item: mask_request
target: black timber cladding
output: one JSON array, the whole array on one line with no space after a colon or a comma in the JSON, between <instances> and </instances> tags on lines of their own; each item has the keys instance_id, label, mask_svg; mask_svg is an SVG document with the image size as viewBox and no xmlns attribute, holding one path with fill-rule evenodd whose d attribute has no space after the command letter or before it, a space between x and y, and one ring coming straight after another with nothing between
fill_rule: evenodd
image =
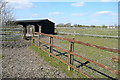
<instances>
[{"instance_id":1,"label":"black timber cladding","mask_svg":"<svg viewBox=\"0 0 120 80\"><path fill-rule=\"evenodd\" d=\"M54 34L55 25L56 24L51 21L47 19L43 19L45 20L25 20L15 21L15 23L22 25L24 26L22 27L27 27L27 25L34 25L35 27L35 32L39 32L39 26L41 26L41 33L52 34Z\"/></svg>"}]
</instances>

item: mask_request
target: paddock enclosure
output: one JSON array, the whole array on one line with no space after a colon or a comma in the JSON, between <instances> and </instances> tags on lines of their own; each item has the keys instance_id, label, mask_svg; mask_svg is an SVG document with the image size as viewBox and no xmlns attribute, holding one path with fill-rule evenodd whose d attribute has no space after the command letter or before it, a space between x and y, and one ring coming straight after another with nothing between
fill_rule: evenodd
<instances>
[{"instance_id":1,"label":"paddock enclosure","mask_svg":"<svg viewBox=\"0 0 120 80\"><path fill-rule=\"evenodd\" d=\"M118 34L117 29L102 29L92 28L86 29L78 28L80 29L74 28L55 28L55 23L47 19L43 19L45 20L25 20L13 21L20 26L19 28L15 27L6 27L0 28L0 33L1 31L0 37L1 35L0 40L5 41L17 40L22 39L22 38L27 39L27 36L30 36L32 39L32 45L37 47L48 53L49 57L53 57L65 64L67 65L66 70L69 70L76 71L82 75L86 78L93 78L91 79L99 78L116 79L119 75L120 77L120 71L119 67L120 59L118 56L120 55L120 52L118 42L119 38Z\"/></svg>"},{"instance_id":2,"label":"paddock enclosure","mask_svg":"<svg viewBox=\"0 0 120 80\"><path fill-rule=\"evenodd\" d=\"M60 37L57 35L52 35L36 32L34 32L32 40L33 41L33 45L43 49L45 51L51 56L52 56L56 58L67 65L68 65L68 70L72 70L72 69L77 71L88 78L104 78L115 79L120 73L118 69L118 63L120 62L113 60L113 56L117 56L120 51L120 50L111 48L109 48L101 46L88 43L72 39L68 38ZM86 50L88 53L80 53L83 51L81 51L85 46ZM93 53L89 53L89 48L90 50L91 48L94 52ZM35 37L35 35L38 35L38 37ZM116 59L118 60L117 57Z\"/></svg>"}]
</instances>

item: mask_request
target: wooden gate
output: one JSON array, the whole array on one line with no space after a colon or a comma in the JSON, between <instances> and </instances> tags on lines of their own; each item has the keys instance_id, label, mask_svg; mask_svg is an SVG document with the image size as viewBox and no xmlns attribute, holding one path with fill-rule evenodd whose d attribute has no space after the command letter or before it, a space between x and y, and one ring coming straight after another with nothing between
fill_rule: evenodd
<instances>
[{"instance_id":1,"label":"wooden gate","mask_svg":"<svg viewBox=\"0 0 120 80\"><path fill-rule=\"evenodd\" d=\"M0 41L15 41L21 39L23 36L23 29L22 28L8 27L1 27L0 30Z\"/></svg>"}]
</instances>

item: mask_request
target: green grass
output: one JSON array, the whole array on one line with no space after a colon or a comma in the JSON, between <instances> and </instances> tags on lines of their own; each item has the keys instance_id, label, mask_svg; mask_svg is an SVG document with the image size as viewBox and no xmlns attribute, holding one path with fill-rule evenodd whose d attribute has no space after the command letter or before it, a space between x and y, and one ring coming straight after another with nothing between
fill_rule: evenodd
<instances>
[{"instance_id":1,"label":"green grass","mask_svg":"<svg viewBox=\"0 0 120 80\"><path fill-rule=\"evenodd\" d=\"M111 60L112 58L112 56L118 56L118 53L111 52L99 49L86 46L78 44L75 44L74 48L74 52L89 59L91 59L101 63L112 68L113 69L117 70L118 68L118 63ZM111 48L118 48L118 40L116 39L100 38L90 37L81 36L67 35L62 35L62 37L71 38L75 38L75 40L78 40L84 42L98 45ZM98 70L102 71L102 72L114 77L116 77L116 75L110 72L95 65L91 63L89 64L88 65ZM62 48L67 49L68 49L69 44L69 42L62 40L57 44L62 45ZM90 73L88 74L93 74L93 71L88 71L90 70L85 68L82 70L86 70L86 71ZM83 62L84 62L86 61L77 57L75 58ZM100 75L97 77L105 78L104 76ZM68 46L66 46L67 44Z\"/></svg>"},{"instance_id":2,"label":"green grass","mask_svg":"<svg viewBox=\"0 0 120 80\"><path fill-rule=\"evenodd\" d=\"M75 44L75 48L74 51L75 53L85 57L89 59L91 59L103 64L107 66L112 68L113 69L117 70L118 68L118 63L111 60L112 58L112 56L118 56L118 54L116 53L103 50L102 50L95 48L90 47L78 44ZM113 48L117 48L117 46L115 45L117 41L116 39L108 39L106 38L106 40L107 42L104 41L105 39L105 38L99 38L83 37L68 35L62 35L63 38L64 37L69 38L73 38L74 36L75 40L79 40L85 42L94 44L95 43L97 45L108 47L109 44L109 47ZM50 59L46 57L45 59L49 59L46 61L48 62L54 66L57 67L58 65L59 69L63 69L63 72L64 70L66 74L70 76L72 76L72 73L68 72L70 71L66 72L65 70L67 70L67 66L66 65L64 66L65 65L60 65L61 62L56 60L55 61L53 57L51 58L50 56ZM91 68L95 68L95 69L104 73L112 77L116 78L117 75L110 72L109 71L102 68L92 63L90 63L86 65L93 67ZM89 69L83 66L82 69L82 70L86 72L90 75L94 75L95 78L106 78L106 77L97 73L96 72ZM70 42L62 40L58 41L57 40L57 45L61 45L59 46L65 49L69 50L69 48ZM75 59L76 59L82 62L83 63L87 60L80 59L82 58L75 57ZM75 66L81 65L79 64L75 64ZM56 63L55 64L51 63L52 61ZM110 41L114 41L113 43ZM57 35L60 36L61 36L61 35ZM104 44L103 41L105 42ZM46 55L48 55L47 53Z\"/></svg>"},{"instance_id":3,"label":"green grass","mask_svg":"<svg viewBox=\"0 0 120 80\"><path fill-rule=\"evenodd\" d=\"M112 48L118 48L118 39L108 38L101 38L93 37L85 36L81 36L75 35L77 36L73 35L63 35L63 37L68 38L72 38L70 39L75 38L73 39L78 40L84 42L93 44L102 46Z\"/></svg>"},{"instance_id":4,"label":"green grass","mask_svg":"<svg viewBox=\"0 0 120 80\"><path fill-rule=\"evenodd\" d=\"M56 31L59 32L68 32L75 33L73 32L83 34L88 34L101 35L115 36L119 35L118 34L118 29L104 29L90 28L85 29L79 28L56 28Z\"/></svg>"},{"instance_id":5,"label":"green grass","mask_svg":"<svg viewBox=\"0 0 120 80\"><path fill-rule=\"evenodd\" d=\"M119 56L120 54L116 53L103 50L99 49L86 46L78 44L75 44L74 53L75 51L75 53L90 59L94 60L107 66L112 68L112 69L116 70L120 69L118 67L119 64L118 63L111 60L112 58L112 56ZM56 36L61 36L67 38L75 38L75 40L78 40L86 43L90 43L92 44L101 46L110 48L114 48L118 49L118 39L109 38L105 38L91 37L87 36L69 35L58 35ZM117 29L90 29L92 28L88 29L75 29L65 28L56 29L59 31L57 32L74 32L84 34L91 34L102 35L117 36L118 34L118 33ZM112 77L116 78L117 76L117 75L110 72L109 71L99 67L99 66L96 65L92 63L91 63L87 64L87 65L92 67ZM106 77L95 72L85 67L82 67L82 70L86 71L88 74L93 75L94 75L95 78L106 78ZM62 40L58 40L60 41L57 41L57 45L58 45L63 48L69 50L69 48L70 42ZM84 63L85 61L87 61L80 58L76 57L74 58ZM54 66L56 65L54 64L53 64ZM67 69L67 68L68 67L64 68ZM68 73L69 75L69 72Z\"/></svg>"},{"instance_id":6,"label":"green grass","mask_svg":"<svg viewBox=\"0 0 120 80\"><path fill-rule=\"evenodd\" d=\"M75 44L75 48L74 52L80 55L90 59L94 60L103 64L112 68L113 69L118 70L118 63L111 60L112 58L112 56L119 56L119 54L117 53L107 51L103 50L102 50L95 48L90 47L78 44ZM93 37L87 36L71 35L58 35L66 38L75 38L75 40L78 40L86 43L90 43L92 44L101 46L110 48L114 48L118 49L118 39L108 38L103 38ZM86 34L101 35L116 36L118 35L118 30L116 29L100 29L90 28L86 29L76 28L70 29L72 28L57 28L57 31L60 32L70 32L74 33L75 31L75 33ZM87 65L94 67L92 68L94 68L103 72L113 77L116 77L116 75L104 69L100 68L97 66L91 63ZM69 44L68 43L67 41L61 40L59 44L60 46L61 44L64 49L68 49ZM85 68L83 69L88 71L86 72L88 72L91 74L93 74L93 72L89 72L89 71L90 70ZM81 59L76 57L76 59L81 60L83 62L85 62L85 60ZM97 74L96 76L104 78L104 76L100 75L98 76Z\"/></svg>"},{"instance_id":7,"label":"green grass","mask_svg":"<svg viewBox=\"0 0 120 80\"><path fill-rule=\"evenodd\" d=\"M43 51L37 47L33 46L30 46L30 48L34 50L34 51L38 53L39 57L40 56L47 62L53 66L57 68L61 71L63 72L68 76L72 78L86 78L86 77L76 71L70 70L72 71L67 70L67 65L63 63L57 59L51 56L50 58L48 54L49 53L47 53Z\"/></svg>"}]
</instances>

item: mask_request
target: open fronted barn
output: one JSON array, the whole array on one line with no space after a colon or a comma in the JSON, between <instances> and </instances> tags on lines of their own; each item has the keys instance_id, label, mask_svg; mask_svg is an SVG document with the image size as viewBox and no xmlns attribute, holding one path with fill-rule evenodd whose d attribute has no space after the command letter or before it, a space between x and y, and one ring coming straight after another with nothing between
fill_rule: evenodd
<instances>
[{"instance_id":1,"label":"open fronted barn","mask_svg":"<svg viewBox=\"0 0 120 80\"><path fill-rule=\"evenodd\" d=\"M15 23L23 26L24 28L24 37L26 37L26 34L28 30L27 26L28 28L28 25L33 25L35 30L35 32L39 32L47 34L55 34L54 30L55 32L55 23L47 19L42 19L44 20L21 20L15 21Z\"/></svg>"}]
</instances>

